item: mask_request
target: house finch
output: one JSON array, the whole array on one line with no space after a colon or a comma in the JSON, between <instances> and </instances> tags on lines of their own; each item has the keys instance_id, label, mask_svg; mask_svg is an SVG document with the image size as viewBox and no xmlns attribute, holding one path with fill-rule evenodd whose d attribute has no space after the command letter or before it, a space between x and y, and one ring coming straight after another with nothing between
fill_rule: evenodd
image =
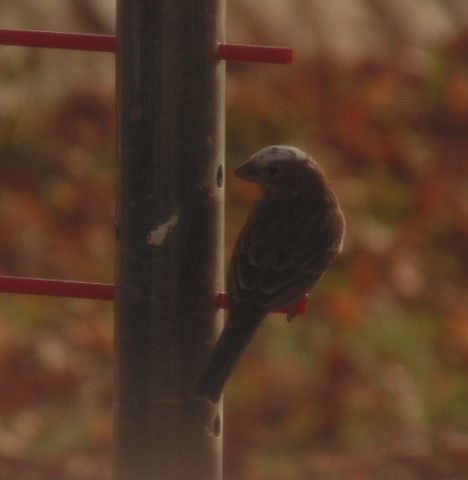
<instances>
[{"instance_id":1,"label":"house finch","mask_svg":"<svg viewBox=\"0 0 468 480\"><path fill-rule=\"evenodd\" d=\"M238 177L259 184L262 190L262 195L255 205L237 241L228 272L227 289L229 305L228 319L207 364L194 388L194 396L203 397L214 403L219 400L224 386L235 364L264 317L276 308L295 303L316 284L331 262L341 249L345 227L345 221L337 200L322 169L312 157L297 148L288 146L270 146L261 150L240 166L235 172ZM292 307L287 321L295 315Z\"/></svg>"}]
</instances>

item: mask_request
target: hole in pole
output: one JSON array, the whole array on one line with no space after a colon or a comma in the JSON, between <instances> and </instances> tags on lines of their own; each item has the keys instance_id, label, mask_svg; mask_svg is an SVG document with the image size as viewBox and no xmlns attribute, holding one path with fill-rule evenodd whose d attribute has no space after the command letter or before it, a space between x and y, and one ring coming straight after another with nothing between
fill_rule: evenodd
<instances>
[{"instance_id":1,"label":"hole in pole","mask_svg":"<svg viewBox=\"0 0 468 480\"><path fill-rule=\"evenodd\" d=\"M219 414L218 414L214 417L213 424L213 433L216 437L220 437L221 433L221 418Z\"/></svg>"},{"instance_id":2,"label":"hole in pole","mask_svg":"<svg viewBox=\"0 0 468 480\"><path fill-rule=\"evenodd\" d=\"M217 169L216 176L216 181L218 188L223 188L224 184L224 171L223 166L224 165L220 164Z\"/></svg>"}]
</instances>

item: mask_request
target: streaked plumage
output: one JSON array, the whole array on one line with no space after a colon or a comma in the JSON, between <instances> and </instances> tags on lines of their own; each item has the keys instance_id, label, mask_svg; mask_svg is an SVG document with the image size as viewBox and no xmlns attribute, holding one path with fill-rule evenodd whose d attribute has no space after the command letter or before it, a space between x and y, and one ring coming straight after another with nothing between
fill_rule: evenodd
<instances>
[{"instance_id":1,"label":"streaked plumage","mask_svg":"<svg viewBox=\"0 0 468 480\"><path fill-rule=\"evenodd\" d=\"M331 262L341 249L345 226L344 217L322 169L311 157L297 148L286 146L273 146L262 149L236 170L236 176L260 184L263 192L253 209L236 243L228 274L227 287L230 308L227 321L209 360L194 389L194 395L215 402L219 400L225 383L235 364L262 320L268 313L281 306L292 304L311 289L325 272Z\"/></svg>"}]
</instances>

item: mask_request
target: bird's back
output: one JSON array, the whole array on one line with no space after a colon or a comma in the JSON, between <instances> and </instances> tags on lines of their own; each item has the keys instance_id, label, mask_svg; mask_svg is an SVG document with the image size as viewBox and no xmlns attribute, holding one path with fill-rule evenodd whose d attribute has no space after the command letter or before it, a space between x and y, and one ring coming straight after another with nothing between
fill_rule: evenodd
<instances>
[{"instance_id":1,"label":"bird's back","mask_svg":"<svg viewBox=\"0 0 468 480\"><path fill-rule=\"evenodd\" d=\"M227 289L231 304L246 303L271 310L295 301L312 288L326 270L330 263L340 250L344 231L344 218L335 199L330 202L318 202L306 197L297 196L286 198L262 198L255 206L238 239L228 273Z\"/></svg>"}]
</instances>

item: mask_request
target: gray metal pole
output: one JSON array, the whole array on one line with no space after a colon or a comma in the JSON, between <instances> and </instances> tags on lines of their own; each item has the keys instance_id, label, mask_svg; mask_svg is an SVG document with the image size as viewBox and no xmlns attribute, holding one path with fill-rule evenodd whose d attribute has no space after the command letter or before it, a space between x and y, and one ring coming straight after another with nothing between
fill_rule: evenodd
<instances>
[{"instance_id":1,"label":"gray metal pole","mask_svg":"<svg viewBox=\"0 0 468 480\"><path fill-rule=\"evenodd\" d=\"M219 480L221 476L221 407L191 398L192 387L206 359L221 323L221 315L214 307L215 294L224 286L223 259L223 187L224 115L224 64L215 59L216 44L224 40L224 0L118 0L117 104L118 110L117 252L115 348L115 391L114 480Z\"/></svg>"}]
</instances>

